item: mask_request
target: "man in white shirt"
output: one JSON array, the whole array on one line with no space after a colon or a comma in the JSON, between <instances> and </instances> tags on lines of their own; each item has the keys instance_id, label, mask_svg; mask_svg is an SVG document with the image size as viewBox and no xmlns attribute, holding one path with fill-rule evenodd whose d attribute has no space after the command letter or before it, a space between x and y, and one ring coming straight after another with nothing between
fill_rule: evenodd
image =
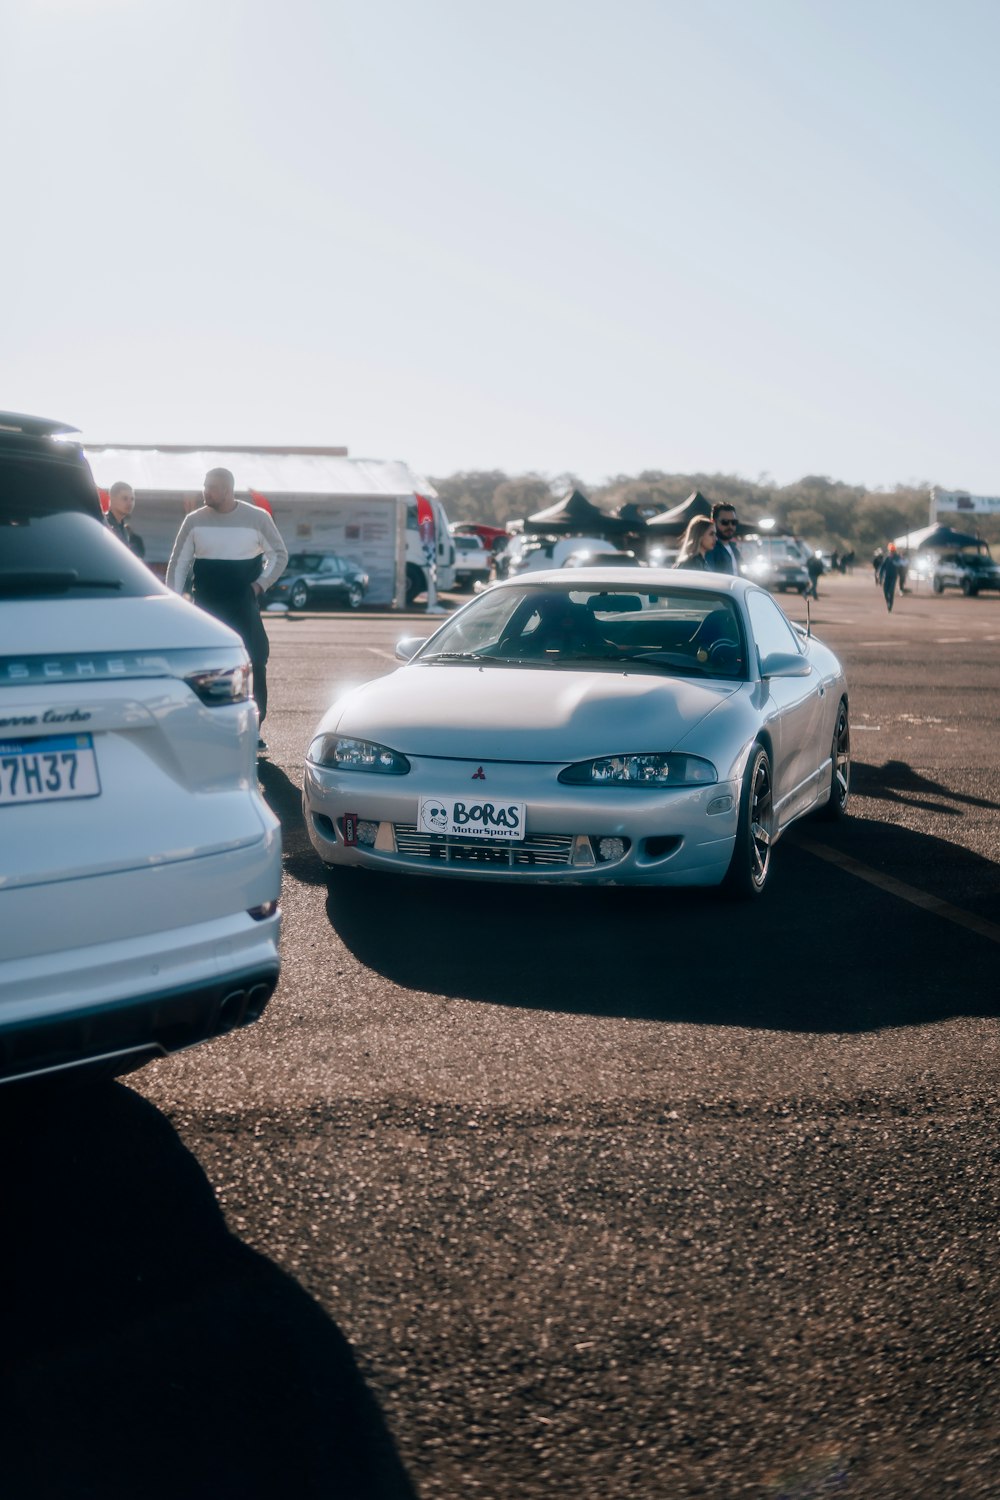
<instances>
[{"instance_id":1,"label":"man in white shirt","mask_svg":"<svg viewBox=\"0 0 1000 1500\"><path fill-rule=\"evenodd\" d=\"M233 474L225 468L215 468L206 475L203 492L205 504L184 517L167 566L166 582L176 592L184 592L190 574L193 601L231 627L242 637L252 662L255 698L262 724L267 708L266 666L270 645L260 617L259 598L284 570L288 559L287 549L270 515L260 507L235 499ZM260 737L257 748L264 752L267 743Z\"/></svg>"}]
</instances>

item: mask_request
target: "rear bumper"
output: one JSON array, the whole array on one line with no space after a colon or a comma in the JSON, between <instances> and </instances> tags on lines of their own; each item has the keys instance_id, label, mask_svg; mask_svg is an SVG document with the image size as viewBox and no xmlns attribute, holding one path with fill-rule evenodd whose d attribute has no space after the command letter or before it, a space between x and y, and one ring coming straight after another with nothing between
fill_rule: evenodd
<instances>
[{"instance_id":1,"label":"rear bumper","mask_svg":"<svg viewBox=\"0 0 1000 1500\"><path fill-rule=\"evenodd\" d=\"M281 913L261 914L279 896L281 875L280 839L276 828L249 847L148 869L0 892L0 1081L74 1067L122 1052L123 1067L134 1066L123 1054L161 1055L257 1019L278 980Z\"/></svg>"},{"instance_id":2,"label":"rear bumper","mask_svg":"<svg viewBox=\"0 0 1000 1500\"><path fill-rule=\"evenodd\" d=\"M0 1029L0 1085L82 1069L102 1067L109 1072L122 1072L169 1053L202 1042L258 1019L277 984L279 972L276 961L238 975L123 1002L78 1008L27 1019Z\"/></svg>"}]
</instances>

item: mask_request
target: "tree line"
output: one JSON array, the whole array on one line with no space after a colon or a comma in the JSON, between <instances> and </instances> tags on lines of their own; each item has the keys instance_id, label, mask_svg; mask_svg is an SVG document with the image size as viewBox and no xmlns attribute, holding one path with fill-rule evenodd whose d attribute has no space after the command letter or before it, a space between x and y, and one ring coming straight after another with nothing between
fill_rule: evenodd
<instances>
[{"instance_id":1,"label":"tree line","mask_svg":"<svg viewBox=\"0 0 1000 1500\"><path fill-rule=\"evenodd\" d=\"M928 525L930 484L919 486L896 485L890 490L875 491L820 476L808 476L783 487L763 479L755 483L729 474L672 474L650 470L634 476L620 475L592 487L570 472L551 477L535 473L512 476L500 470L471 470L431 479L453 522L470 521L504 526L550 505L576 487L608 513L629 502L660 511L679 504L697 489L710 501L732 502L743 520L772 517L776 524L808 539L815 546L842 552L854 548L860 557L900 535ZM939 519L961 531L982 536L989 542L1000 541L1000 517L943 512Z\"/></svg>"}]
</instances>

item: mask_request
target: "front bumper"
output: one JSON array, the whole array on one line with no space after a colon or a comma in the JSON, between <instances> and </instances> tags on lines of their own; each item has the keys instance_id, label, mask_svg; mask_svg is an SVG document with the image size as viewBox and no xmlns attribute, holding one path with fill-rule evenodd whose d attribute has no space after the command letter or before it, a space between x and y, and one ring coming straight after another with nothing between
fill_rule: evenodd
<instances>
[{"instance_id":1,"label":"front bumper","mask_svg":"<svg viewBox=\"0 0 1000 1500\"><path fill-rule=\"evenodd\" d=\"M324 863L442 877L542 883L714 886L722 882L731 861L738 819L739 784L730 782L665 790L566 786L557 781L561 766L514 763L487 764L488 794L499 802L524 801L527 811L523 840L496 842L457 839L417 832L418 799L425 796L447 798L475 785L473 762L411 758L411 772L402 778L333 770L305 763L303 798L304 816L312 844ZM347 813L378 829L374 843L349 845L344 842L344 818ZM600 844L620 840L624 848L619 856L603 858Z\"/></svg>"}]
</instances>

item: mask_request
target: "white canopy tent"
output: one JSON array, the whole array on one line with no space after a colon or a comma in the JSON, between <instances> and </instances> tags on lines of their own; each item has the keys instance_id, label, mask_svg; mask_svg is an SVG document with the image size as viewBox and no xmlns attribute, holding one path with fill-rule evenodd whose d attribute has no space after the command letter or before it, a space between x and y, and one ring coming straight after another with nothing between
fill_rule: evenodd
<instances>
[{"instance_id":1,"label":"white canopy tent","mask_svg":"<svg viewBox=\"0 0 1000 1500\"><path fill-rule=\"evenodd\" d=\"M163 570L184 514L202 504L203 479L210 468L225 467L233 473L238 498L265 500L290 552L334 551L355 561L370 575L368 601L373 604L397 603L405 579L406 507L419 494L435 497L435 491L403 461L348 458L344 449L210 447L146 447L131 445L87 445L84 449L99 487L106 490L118 480L130 483L137 496L132 528L144 541L146 560L158 573Z\"/></svg>"}]
</instances>

